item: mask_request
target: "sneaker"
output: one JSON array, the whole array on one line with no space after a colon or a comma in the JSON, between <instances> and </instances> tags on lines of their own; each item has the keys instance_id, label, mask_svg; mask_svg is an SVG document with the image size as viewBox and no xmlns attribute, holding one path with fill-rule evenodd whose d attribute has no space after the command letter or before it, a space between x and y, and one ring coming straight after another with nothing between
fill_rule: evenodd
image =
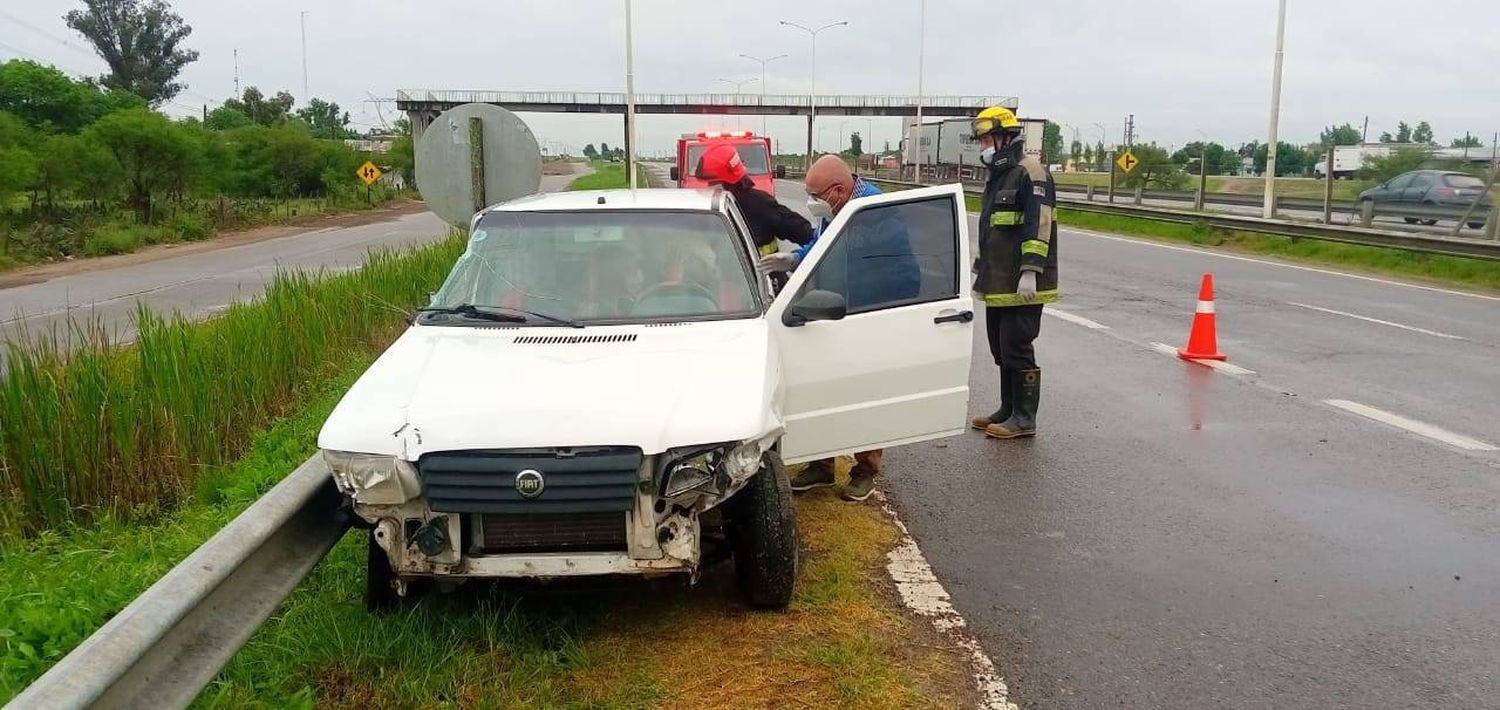
<instances>
[{"instance_id":1,"label":"sneaker","mask_svg":"<svg viewBox=\"0 0 1500 710\"><path fill-rule=\"evenodd\" d=\"M835 482L835 474L832 467L815 463L806 467L804 471L790 481L790 487L795 492L800 492L822 487L832 486Z\"/></svg>"},{"instance_id":2,"label":"sneaker","mask_svg":"<svg viewBox=\"0 0 1500 710\"><path fill-rule=\"evenodd\" d=\"M874 491L875 487L875 475L856 470L852 472L849 484L845 487L841 495L844 500L855 502L867 500Z\"/></svg>"}]
</instances>

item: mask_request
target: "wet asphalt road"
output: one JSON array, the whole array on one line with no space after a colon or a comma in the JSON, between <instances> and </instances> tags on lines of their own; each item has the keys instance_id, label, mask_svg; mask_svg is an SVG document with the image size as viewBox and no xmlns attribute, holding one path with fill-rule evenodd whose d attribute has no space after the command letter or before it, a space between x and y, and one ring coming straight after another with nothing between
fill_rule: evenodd
<instances>
[{"instance_id":1,"label":"wet asphalt road","mask_svg":"<svg viewBox=\"0 0 1500 710\"><path fill-rule=\"evenodd\" d=\"M883 486L1022 707L1241 708L1500 708L1500 452L1468 449L1339 410L1324 400L1349 400L1490 444L1500 442L1500 301L1064 230L1060 240L1064 312L1093 322L1047 317L1037 346L1045 383L1039 438L1001 443L977 435L890 451ZM1159 353L1152 343L1183 343L1203 272L1216 275L1220 348L1249 373L1227 374ZM983 342L976 342L971 384L974 413L994 408L997 377ZM796 184L784 183L779 196L791 205L804 200Z\"/></svg>"}]
</instances>

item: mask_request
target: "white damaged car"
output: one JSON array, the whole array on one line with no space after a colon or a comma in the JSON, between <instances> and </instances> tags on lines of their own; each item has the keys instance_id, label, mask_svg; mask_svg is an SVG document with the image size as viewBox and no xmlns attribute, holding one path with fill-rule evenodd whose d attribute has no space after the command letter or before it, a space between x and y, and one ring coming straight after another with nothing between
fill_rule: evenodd
<instances>
[{"instance_id":1,"label":"white damaged car","mask_svg":"<svg viewBox=\"0 0 1500 710\"><path fill-rule=\"evenodd\" d=\"M366 602L373 610L395 604L418 579L551 578L591 575L697 575L705 559L729 552L747 603L760 608L783 608L793 595L798 549L793 503L783 465L958 434L964 427L973 320L966 215L959 186L941 186L857 199L843 210L779 294L755 271L752 241L732 197L721 191L658 190L577 192L532 196L490 208L473 218L467 250L427 307L345 395L320 432L318 446L339 488L370 532Z\"/></svg>"}]
</instances>

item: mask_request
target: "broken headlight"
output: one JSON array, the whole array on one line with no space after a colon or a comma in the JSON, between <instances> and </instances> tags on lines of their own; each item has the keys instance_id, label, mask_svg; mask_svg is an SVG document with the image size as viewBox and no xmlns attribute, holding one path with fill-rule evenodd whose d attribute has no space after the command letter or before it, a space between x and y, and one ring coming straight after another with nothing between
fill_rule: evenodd
<instances>
[{"instance_id":1,"label":"broken headlight","mask_svg":"<svg viewBox=\"0 0 1500 710\"><path fill-rule=\"evenodd\" d=\"M769 437L738 443L680 449L668 452L663 491L664 497L671 498L690 492L695 492L723 495L738 489L761 468L764 453L774 442L774 437Z\"/></svg>"},{"instance_id":2,"label":"broken headlight","mask_svg":"<svg viewBox=\"0 0 1500 710\"><path fill-rule=\"evenodd\" d=\"M415 497L420 491L420 484L414 466L409 462L390 456L323 450L322 455L340 491L350 496L358 503L377 505L399 505Z\"/></svg>"}]
</instances>

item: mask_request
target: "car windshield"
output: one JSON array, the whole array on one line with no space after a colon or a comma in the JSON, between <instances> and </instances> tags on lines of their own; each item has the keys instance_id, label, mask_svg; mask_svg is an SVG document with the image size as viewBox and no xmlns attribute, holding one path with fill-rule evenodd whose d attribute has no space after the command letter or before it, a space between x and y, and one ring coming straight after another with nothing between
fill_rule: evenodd
<instances>
[{"instance_id":1,"label":"car windshield","mask_svg":"<svg viewBox=\"0 0 1500 710\"><path fill-rule=\"evenodd\" d=\"M735 146L748 174L752 176L767 175L770 171L765 143L759 141L752 143L739 144ZM704 143L688 145L686 166L689 172L695 172L703 154L712 144Z\"/></svg>"},{"instance_id":2,"label":"car windshield","mask_svg":"<svg viewBox=\"0 0 1500 710\"><path fill-rule=\"evenodd\" d=\"M713 212L591 211L575 212L489 212L473 228L467 248L434 298L424 324L492 326L495 320L473 317L472 306L532 316L514 321L532 325L587 324L720 319L756 315L762 309L747 256L725 219Z\"/></svg>"},{"instance_id":3,"label":"car windshield","mask_svg":"<svg viewBox=\"0 0 1500 710\"><path fill-rule=\"evenodd\" d=\"M1470 175L1446 175L1445 182L1447 186L1455 188L1483 188L1485 184L1482 180Z\"/></svg>"}]
</instances>

